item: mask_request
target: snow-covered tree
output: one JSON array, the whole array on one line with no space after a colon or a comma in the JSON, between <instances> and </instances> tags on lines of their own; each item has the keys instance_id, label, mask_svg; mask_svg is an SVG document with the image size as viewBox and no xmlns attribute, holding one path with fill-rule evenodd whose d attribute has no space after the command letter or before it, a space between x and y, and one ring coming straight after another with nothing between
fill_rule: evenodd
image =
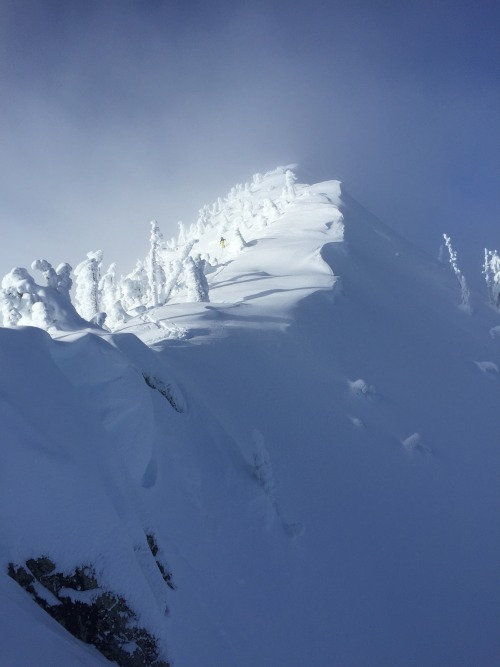
<instances>
[{"instance_id":1,"label":"snow-covered tree","mask_svg":"<svg viewBox=\"0 0 500 667\"><path fill-rule=\"evenodd\" d=\"M120 280L120 287L121 299L124 309L128 312L144 310L147 302L149 287L148 277L142 261L138 260L135 269L129 274Z\"/></svg>"},{"instance_id":2,"label":"snow-covered tree","mask_svg":"<svg viewBox=\"0 0 500 667\"><path fill-rule=\"evenodd\" d=\"M161 294L166 281L165 273L162 262L163 236L156 221L151 221L150 248L146 261L146 270L148 278L150 291L150 306L155 307L162 303Z\"/></svg>"},{"instance_id":3,"label":"snow-covered tree","mask_svg":"<svg viewBox=\"0 0 500 667\"><path fill-rule=\"evenodd\" d=\"M209 302L209 287L204 270L204 261L199 254L193 259L191 256L187 257L184 263L184 279L187 290L187 300L190 302Z\"/></svg>"},{"instance_id":4,"label":"snow-covered tree","mask_svg":"<svg viewBox=\"0 0 500 667\"><path fill-rule=\"evenodd\" d=\"M282 192L281 201L282 206L285 206L292 202L296 198L296 194L295 183L297 179L296 175L289 168L285 172L285 185Z\"/></svg>"},{"instance_id":5,"label":"snow-covered tree","mask_svg":"<svg viewBox=\"0 0 500 667\"><path fill-rule=\"evenodd\" d=\"M112 305L107 311L107 316L106 323L108 327L112 330L123 324L127 322L131 317L125 310L122 305L121 300L116 300Z\"/></svg>"},{"instance_id":6,"label":"snow-covered tree","mask_svg":"<svg viewBox=\"0 0 500 667\"><path fill-rule=\"evenodd\" d=\"M483 268L483 272L485 279L489 299L491 303L500 309L500 256L497 251L490 251L485 248L485 256Z\"/></svg>"},{"instance_id":7,"label":"snow-covered tree","mask_svg":"<svg viewBox=\"0 0 500 667\"><path fill-rule=\"evenodd\" d=\"M263 176L261 173L257 173L253 175L252 184L254 187L259 186L263 181Z\"/></svg>"},{"instance_id":8,"label":"snow-covered tree","mask_svg":"<svg viewBox=\"0 0 500 667\"><path fill-rule=\"evenodd\" d=\"M296 183L297 178L293 171L289 169L285 171L285 187L287 195L291 201L293 199L296 197L295 181Z\"/></svg>"},{"instance_id":9,"label":"snow-covered tree","mask_svg":"<svg viewBox=\"0 0 500 667\"><path fill-rule=\"evenodd\" d=\"M266 220L268 224L273 222L279 217L280 213L275 203L268 198L263 201L262 213L264 220Z\"/></svg>"},{"instance_id":10,"label":"snow-covered tree","mask_svg":"<svg viewBox=\"0 0 500 667\"><path fill-rule=\"evenodd\" d=\"M36 287L34 279L25 268L20 267L16 267L6 274L2 280L2 289L0 294L3 322L5 327L15 327L20 321L24 317L30 318L32 306L36 301Z\"/></svg>"},{"instance_id":11,"label":"snow-covered tree","mask_svg":"<svg viewBox=\"0 0 500 667\"><path fill-rule=\"evenodd\" d=\"M31 268L38 271L42 273L46 281L47 286L57 289L58 283L58 277L56 272L51 264L47 260L43 259L38 259L32 262Z\"/></svg>"},{"instance_id":12,"label":"snow-covered tree","mask_svg":"<svg viewBox=\"0 0 500 667\"><path fill-rule=\"evenodd\" d=\"M443 234L446 246L448 250L450 263L461 288L461 308L466 312L471 313L472 311L470 296L470 292L467 285L465 277L462 273L458 266L457 254L452 247L451 242L451 238L445 234Z\"/></svg>"},{"instance_id":13,"label":"snow-covered tree","mask_svg":"<svg viewBox=\"0 0 500 667\"><path fill-rule=\"evenodd\" d=\"M0 303L4 326L10 327L21 326L36 326L47 330L52 327L62 330L72 330L85 328L86 324L78 315L67 296L60 291L58 281L61 274L49 269L50 265L34 262L34 266L43 266L51 284L44 286L38 285L26 269L21 267L14 268L2 280L0 292Z\"/></svg>"},{"instance_id":14,"label":"snow-covered tree","mask_svg":"<svg viewBox=\"0 0 500 667\"><path fill-rule=\"evenodd\" d=\"M99 283L100 305L101 311L104 311L106 315L105 322L107 328L113 330L118 326L130 319L123 307L121 300L121 288L116 276L116 263L112 263L101 278ZM95 321L99 324L99 321Z\"/></svg>"},{"instance_id":15,"label":"snow-covered tree","mask_svg":"<svg viewBox=\"0 0 500 667\"><path fill-rule=\"evenodd\" d=\"M102 250L88 252L86 258L75 269L75 275L76 279L75 284L75 295L78 312L90 322L100 310L100 301L99 284L101 276L102 256Z\"/></svg>"},{"instance_id":16,"label":"snow-covered tree","mask_svg":"<svg viewBox=\"0 0 500 667\"><path fill-rule=\"evenodd\" d=\"M59 293L63 296L69 301L71 301L70 292L73 282L71 278L71 274L72 268L69 263L62 263L57 266L56 272L58 277L57 285L57 289Z\"/></svg>"},{"instance_id":17,"label":"snow-covered tree","mask_svg":"<svg viewBox=\"0 0 500 667\"><path fill-rule=\"evenodd\" d=\"M177 243L178 247L181 247L185 245L187 241L187 236L185 226L183 222L179 220L178 224L179 230L178 239Z\"/></svg>"},{"instance_id":18,"label":"snow-covered tree","mask_svg":"<svg viewBox=\"0 0 500 667\"><path fill-rule=\"evenodd\" d=\"M33 262L31 268L34 270L40 271L45 278L47 286L57 290L61 294L71 302L70 293L72 285L71 273L72 267L67 263L61 263L55 271L53 267L46 259L38 259Z\"/></svg>"},{"instance_id":19,"label":"snow-covered tree","mask_svg":"<svg viewBox=\"0 0 500 667\"><path fill-rule=\"evenodd\" d=\"M186 243L182 250L179 258L177 258L170 263L169 270L167 274L164 292L164 304L170 299L172 293L176 287L183 271L183 266L185 261L189 255L193 246L194 246L197 240L193 240L187 243Z\"/></svg>"},{"instance_id":20,"label":"snow-covered tree","mask_svg":"<svg viewBox=\"0 0 500 667\"><path fill-rule=\"evenodd\" d=\"M102 263L102 250L87 253L87 258L77 266L75 270L76 284L76 291L75 295L78 313L87 321L91 321L100 311L100 296L99 289L100 275Z\"/></svg>"},{"instance_id":21,"label":"snow-covered tree","mask_svg":"<svg viewBox=\"0 0 500 667\"><path fill-rule=\"evenodd\" d=\"M238 226L235 226L233 230L232 235L231 245L235 248L240 252L247 246L247 244L242 235Z\"/></svg>"}]
</instances>

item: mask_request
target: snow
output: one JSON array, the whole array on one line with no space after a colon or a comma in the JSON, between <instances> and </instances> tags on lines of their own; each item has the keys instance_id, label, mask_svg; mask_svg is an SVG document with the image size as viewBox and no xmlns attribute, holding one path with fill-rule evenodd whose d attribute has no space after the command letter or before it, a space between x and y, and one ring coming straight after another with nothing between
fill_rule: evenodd
<instances>
[{"instance_id":1,"label":"snow","mask_svg":"<svg viewBox=\"0 0 500 667\"><path fill-rule=\"evenodd\" d=\"M0 476L0 567L46 553L64 570L92 562L102 585L124 597L178 667L341 665L421 667L497 664L500 656L498 625L500 526L498 522L500 451L498 423L500 345L498 314L479 294L469 292L474 312L463 312L463 287L454 271L428 257L358 205L335 180L307 187L278 171L255 180L251 196L265 198L286 186L296 194L275 221L240 228L246 246L229 237L216 270L207 274L211 302L187 303L179 296L126 322L116 333L93 330L43 332L34 328L0 329L0 422L2 449ZM104 664L96 651L72 638L3 573L0 642L8 665ZM177 589L166 588L146 543L148 532L154 532ZM219 229L205 231L193 251L221 255Z\"/></svg>"}]
</instances>

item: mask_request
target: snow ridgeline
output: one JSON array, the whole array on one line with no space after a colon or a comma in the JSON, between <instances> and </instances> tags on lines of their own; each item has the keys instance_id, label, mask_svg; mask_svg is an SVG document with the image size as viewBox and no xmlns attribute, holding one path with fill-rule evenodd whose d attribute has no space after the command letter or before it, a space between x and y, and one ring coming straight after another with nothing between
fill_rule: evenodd
<instances>
[{"instance_id":1,"label":"snow ridgeline","mask_svg":"<svg viewBox=\"0 0 500 667\"><path fill-rule=\"evenodd\" d=\"M241 231L263 229L280 217L286 208L297 197L295 187L296 175L288 167L280 167L265 174L254 174L252 182L233 187L225 199L219 198L211 207L206 205L200 210L197 221L188 228L179 221L179 235L166 242L156 221L151 222L150 247L147 256L126 276L117 277L116 263L112 263L107 270L103 272L103 254L100 250L87 253L87 257L75 269L75 308L72 303L70 293L73 283L71 276L72 267L66 262L55 268L45 259L33 261L31 269L42 273L46 285L39 285L25 268L15 267L3 278L0 291L0 306L5 327L34 326L44 329L72 330L86 328L89 324L113 330L144 311L163 305L170 301L209 302L209 285L206 276L216 271L221 264L220 258L192 252L200 239L210 234L214 240L224 236L226 255L238 255L246 245Z\"/></svg>"}]
</instances>

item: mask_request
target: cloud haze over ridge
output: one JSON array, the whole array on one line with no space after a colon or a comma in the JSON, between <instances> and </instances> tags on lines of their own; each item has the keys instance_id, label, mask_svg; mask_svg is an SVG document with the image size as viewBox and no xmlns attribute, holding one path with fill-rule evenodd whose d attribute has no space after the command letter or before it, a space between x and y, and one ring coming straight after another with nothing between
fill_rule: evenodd
<instances>
[{"instance_id":1,"label":"cloud haze over ridge","mask_svg":"<svg viewBox=\"0 0 500 667\"><path fill-rule=\"evenodd\" d=\"M400 232L436 254L443 230L452 235L462 260L479 274L483 246L500 246L498 229L500 152L498 122L500 115L499 31L500 4L487 0L478 3L423 0L405 3L388 0L320 1L272 0L200 2L196 0L95 1L5 0L0 5L0 90L2 102L0 180L1 274L42 256L55 264L67 260L75 266L89 250L103 249L105 262L118 261L118 272L127 273L148 248L149 220L156 217L166 237L176 233L176 221L195 222L199 208L257 172L292 162L299 163L299 180L311 182L334 178L341 179L352 196Z\"/></svg>"}]
</instances>

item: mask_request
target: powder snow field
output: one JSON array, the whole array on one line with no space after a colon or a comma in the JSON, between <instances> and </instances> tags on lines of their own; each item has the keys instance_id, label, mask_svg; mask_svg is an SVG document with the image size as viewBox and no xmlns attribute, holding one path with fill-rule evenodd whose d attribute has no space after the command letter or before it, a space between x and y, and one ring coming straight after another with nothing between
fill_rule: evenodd
<instances>
[{"instance_id":1,"label":"powder snow field","mask_svg":"<svg viewBox=\"0 0 500 667\"><path fill-rule=\"evenodd\" d=\"M500 337L489 334L499 326L499 314L474 293L472 316L460 309L460 288L449 268L425 255L355 203L336 181L297 187L297 196L282 217L266 227L241 230L247 245L241 249L231 237L221 254L218 235L207 233L200 239L198 251L221 255L219 268L209 276L211 303L168 303L128 322L121 332L53 332L53 337L36 328L0 329L0 423L1 441L0 494L0 666L11 667L110 664L93 649L77 641L56 624L5 574L7 562L47 554L64 569L92 561L106 586L124 596L159 640L175 667L422 667L488 667L500 663L500 584L498 566L500 559L500 430L498 424L500 389ZM177 588L166 593L145 541L146 531L154 531ZM266 180L261 189L281 186Z\"/></svg>"}]
</instances>

